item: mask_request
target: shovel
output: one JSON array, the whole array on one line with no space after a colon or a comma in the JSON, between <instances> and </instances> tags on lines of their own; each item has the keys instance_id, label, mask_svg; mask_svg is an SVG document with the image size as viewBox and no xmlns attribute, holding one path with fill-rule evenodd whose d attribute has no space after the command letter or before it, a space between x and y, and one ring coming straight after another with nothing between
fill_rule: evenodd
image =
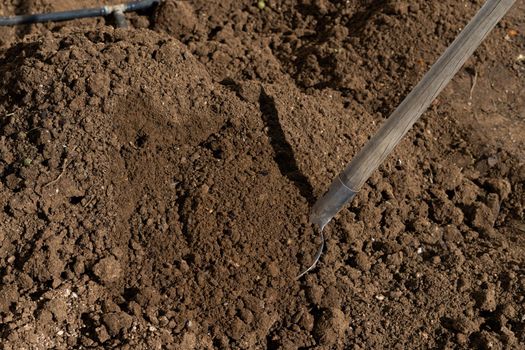
<instances>
[{"instance_id":1,"label":"shovel","mask_svg":"<svg viewBox=\"0 0 525 350\"><path fill-rule=\"evenodd\" d=\"M324 240L323 229L331 220L348 202L352 200L370 176L388 156L409 130L458 71L487 35L511 8L516 0L487 0L485 4L410 93L401 103L370 140L364 146L341 173L334 179L326 193L314 204L310 214L310 222L319 230L322 242L314 258L313 264L296 278L299 279L315 267L322 253L324 246Z\"/></svg>"}]
</instances>

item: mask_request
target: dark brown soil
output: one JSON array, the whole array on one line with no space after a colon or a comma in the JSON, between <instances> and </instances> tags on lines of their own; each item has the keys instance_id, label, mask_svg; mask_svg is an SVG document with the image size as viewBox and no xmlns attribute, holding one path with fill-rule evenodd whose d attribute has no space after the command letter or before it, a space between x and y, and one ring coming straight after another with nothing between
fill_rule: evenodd
<instances>
[{"instance_id":1,"label":"dark brown soil","mask_svg":"<svg viewBox=\"0 0 525 350\"><path fill-rule=\"evenodd\" d=\"M407 93L480 6L482 2L270 0L262 11L255 1L166 1L152 15L129 14L131 29L118 31L102 18L0 29L0 349L382 349L460 348L519 349L525 346L525 60L525 2L520 0L355 199L326 229L327 245L318 267L299 281L294 278L312 261L319 242L308 221L309 207ZM0 3L0 15L68 9L71 1L6 1ZM82 1L80 6L95 6L101 1Z\"/></svg>"}]
</instances>

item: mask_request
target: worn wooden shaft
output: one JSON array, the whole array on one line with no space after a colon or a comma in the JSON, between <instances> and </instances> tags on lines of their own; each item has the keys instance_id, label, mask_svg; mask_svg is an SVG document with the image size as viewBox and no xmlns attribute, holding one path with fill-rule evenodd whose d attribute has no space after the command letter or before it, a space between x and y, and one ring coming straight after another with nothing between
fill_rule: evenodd
<instances>
[{"instance_id":1,"label":"worn wooden shaft","mask_svg":"<svg viewBox=\"0 0 525 350\"><path fill-rule=\"evenodd\" d=\"M484 5L417 85L383 124L377 132L365 145L333 182L328 192L315 203L311 215L311 221L323 228L339 210L356 194L371 175L388 156L408 131L419 118L472 54L482 41L514 4L515 0L487 0Z\"/></svg>"}]
</instances>

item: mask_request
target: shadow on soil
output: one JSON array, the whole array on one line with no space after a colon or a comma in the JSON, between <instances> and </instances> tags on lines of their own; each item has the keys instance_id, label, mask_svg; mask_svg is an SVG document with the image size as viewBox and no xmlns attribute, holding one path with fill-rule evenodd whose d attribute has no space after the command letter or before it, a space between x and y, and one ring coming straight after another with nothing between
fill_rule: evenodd
<instances>
[{"instance_id":1,"label":"shadow on soil","mask_svg":"<svg viewBox=\"0 0 525 350\"><path fill-rule=\"evenodd\" d=\"M307 200L310 205L313 205L315 199L313 195L313 189L306 176L300 172L291 146L286 139L285 134L279 121L279 115L273 98L268 95L261 86L259 98L259 104L264 125L268 128L267 134L274 152L274 159L277 164L282 175L289 179L299 190L301 195Z\"/></svg>"}]
</instances>

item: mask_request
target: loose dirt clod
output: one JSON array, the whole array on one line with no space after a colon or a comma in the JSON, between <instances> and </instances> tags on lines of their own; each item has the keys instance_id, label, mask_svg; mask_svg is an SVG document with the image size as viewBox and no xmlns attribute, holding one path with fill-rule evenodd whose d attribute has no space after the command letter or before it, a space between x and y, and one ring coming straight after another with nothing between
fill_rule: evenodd
<instances>
[{"instance_id":1,"label":"loose dirt clod","mask_svg":"<svg viewBox=\"0 0 525 350\"><path fill-rule=\"evenodd\" d=\"M107 284L115 282L119 280L122 276L122 269L118 261L114 257L110 256L102 259L94 265L93 269L93 273L99 278L102 283Z\"/></svg>"},{"instance_id":2,"label":"loose dirt clod","mask_svg":"<svg viewBox=\"0 0 525 350\"><path fill-rule=\"evenodd\" d=\"M337 339L344 337L344 334L348 327L348 321L346 321L344 313L339 309L334 308L330 308L323 311L321 316L314 328L314 333L321 345L330 346L336 343Z\"/></svg>"}]
</instances>

